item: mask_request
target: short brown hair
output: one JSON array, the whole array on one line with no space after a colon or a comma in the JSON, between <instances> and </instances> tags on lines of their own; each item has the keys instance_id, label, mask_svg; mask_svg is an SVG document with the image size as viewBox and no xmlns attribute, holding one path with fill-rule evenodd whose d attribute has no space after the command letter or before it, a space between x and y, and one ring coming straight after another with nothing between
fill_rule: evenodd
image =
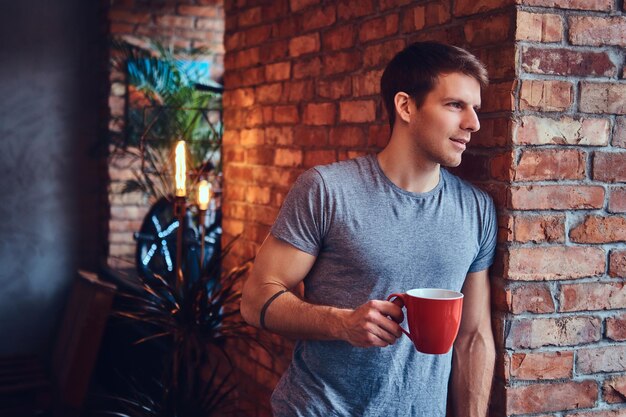
<instances>
[{"instance_id":1,"label":"short brown hair","mask_svg":"<svg viewBox=\"0 0 626 417\"><path fill-rule=\"evenodd\" d=\"M433 90L439 76L446 73L460 72L476 79L483 88L488 85L488 75L485 66L471 53L459 47L435 42L417 42L408 46L394 56L385 69L380 82L382 98L388 114L391 130L395 122L395 108L394 97L399 92L404 92L410 95L415 101L417 106L421 106L427 94Z\"/></svg>"}]
</instances>

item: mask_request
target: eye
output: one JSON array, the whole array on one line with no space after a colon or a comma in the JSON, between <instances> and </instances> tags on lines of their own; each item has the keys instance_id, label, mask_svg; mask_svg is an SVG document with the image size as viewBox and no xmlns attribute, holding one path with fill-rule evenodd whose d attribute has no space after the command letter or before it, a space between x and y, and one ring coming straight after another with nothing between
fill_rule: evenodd
<instances>
[{"instance_id":1,"label":"eye","mask_svg":"<svg viewBox=\"0 0 626 417\"><path fill-rule=\"evenodd\" d=\"M463 104L459 102L451 102L447 105L450 106L456 109L463 109Z\"/></svg>"}]
</instances>

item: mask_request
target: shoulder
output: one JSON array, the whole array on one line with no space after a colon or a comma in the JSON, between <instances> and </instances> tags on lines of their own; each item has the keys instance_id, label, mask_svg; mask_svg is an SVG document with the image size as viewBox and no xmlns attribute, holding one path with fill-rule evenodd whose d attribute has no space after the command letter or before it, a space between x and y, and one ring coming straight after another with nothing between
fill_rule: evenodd
<instances>
[{"instance_id":1,"label":"shoulder","mask_svg":"<svg viewBox=\"0 0 626 417\"><path fill-rule=\"evenodd\" d=\"M480 209L485 209L493 207L493 200L489 194L483 190L467 181L462 179L446 170L442 168L442 173L445 177L446 186L464 201L473 200L478 204Z\"/></svg>"},{"instance_id":2,"label":"shoulder","mask_svg":"<svg viewBox=\"0 0 626 417\"><path fill-rule=\"evenodd\" d=\"M341 161L326 165L317 166L304 173L308 178L314 177L318 177L318 181L322 181L326 186L330 187L345 186L366 179L372 175L372 165L370 156L357 157L358 158Z\"/></svg>"}]
</instances>

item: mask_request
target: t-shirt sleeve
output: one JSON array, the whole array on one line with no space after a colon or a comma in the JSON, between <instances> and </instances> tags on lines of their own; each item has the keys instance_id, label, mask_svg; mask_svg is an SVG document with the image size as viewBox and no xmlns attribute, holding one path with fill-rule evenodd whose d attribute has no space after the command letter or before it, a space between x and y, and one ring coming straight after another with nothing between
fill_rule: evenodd
<instances>
[{"instance_id":1,"label":"t-shirt sleeve","mask_svg":"<svg viewBox=\"0 0 626 417\"><path fill-rule=\"evenodd\" d=\"M288 194L274 224L271 229L272 235L313 256L317 256L322 246L327 224L326 220L327 212L324 208L327 202L327 198L323 179L317 170L311 168L299 177Z\"/></svg>"},{"instance_id":2,"label":"t-shirt sleeve","mask_svg":"<svg viewBox=\"0 0 626 417\"><path fill-rule=\"evenodd\" d=\"M495 207L491 198L487 196L486 203L482 209L482 227L480 237L480 247L479 252L474 261L470 267L468 272L477 272L488 268L494 263L497 240L497 220Z\"/></svg>"}]
</instances>

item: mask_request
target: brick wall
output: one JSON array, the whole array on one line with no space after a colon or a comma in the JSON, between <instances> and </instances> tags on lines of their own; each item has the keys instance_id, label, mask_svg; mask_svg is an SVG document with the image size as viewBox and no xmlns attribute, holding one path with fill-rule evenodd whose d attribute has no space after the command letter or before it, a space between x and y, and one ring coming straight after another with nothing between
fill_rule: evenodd
<instances>
[{"instance_id":1,"label":"brick wall","mask_svg":"<svg viewBox=\"0 0 626 417\"><path fill-rule=\"evenodd\" d=\"M411 41L431 39L448 42L467 47L479 55L489 67L493 83L483 95L482 130L473 140L463 166L457 173L487 188L505 213L508 187L511 180L512 127L511 114L514 109L515 67L515 8L512 0L448 1L413 2L405 0L320 1L316 0L242 0L226 2L225 65L225 131L223 152L225 173L224 206L225 239L241 234L230 262L234 263L253 256L268 232L288 191L298 175L310 167L378 151L386 144L389 133L386 116L379 95L379 78L388 60ZM269 395L290 358L290 343L266 334L260 334L278 344L273 358L263 351L240 346L237 359L240 370L239 407L251 416L269 416Z\"/></svg>"},{"instance_id":2,"label":"brick wall","mask_svg":"<svg viewBox=\"0 0 626 417\"><path fill-rule=\"evenodd\" d=\"M518 83L515 92L515 122L512 138L509 197L502 219L503 233L507 248L502 255L503 289L499 291L501 310L507 313L499 327L505 344L498 371L506 415L532 415L601 417L626 415L623 405L626 398L626 328L624 279L626 275L626 203L626 140L626 84L622 82L626 25L621 2L610 0L523 0L519 2L516 27Z\"/></svg>"},{"instance_id":3,"label":"brick wall","mask_svg":"<svg viewBox=\"0 0 626 417\"><path fill-rule=\"evenodd\" d=\"M133 44L150 49L150 41L157 41L166 46L170 45L181 48L205 48L211 53L205 59L212 63L211 77L217 81L222 77L224 48L223 44L224 22L223 0L113 0L109 10L110 32L112 37L124 39ZM123 260L134 260L135 246L133 232L138 231L144 216L153 202L140 192L121 194L125 180L133 178L133 170L137 170L139 161L126 157L112 157L109 163L109 174L110 178L109 199L111 210L109 226L109 263L113 265L128 266ZM125 74L111 70L110 75L111 89L109 99L110 118L109 128L111 135L120 135L124 128L128 92L126 87Z\"/></svg>"}]
</instances>

